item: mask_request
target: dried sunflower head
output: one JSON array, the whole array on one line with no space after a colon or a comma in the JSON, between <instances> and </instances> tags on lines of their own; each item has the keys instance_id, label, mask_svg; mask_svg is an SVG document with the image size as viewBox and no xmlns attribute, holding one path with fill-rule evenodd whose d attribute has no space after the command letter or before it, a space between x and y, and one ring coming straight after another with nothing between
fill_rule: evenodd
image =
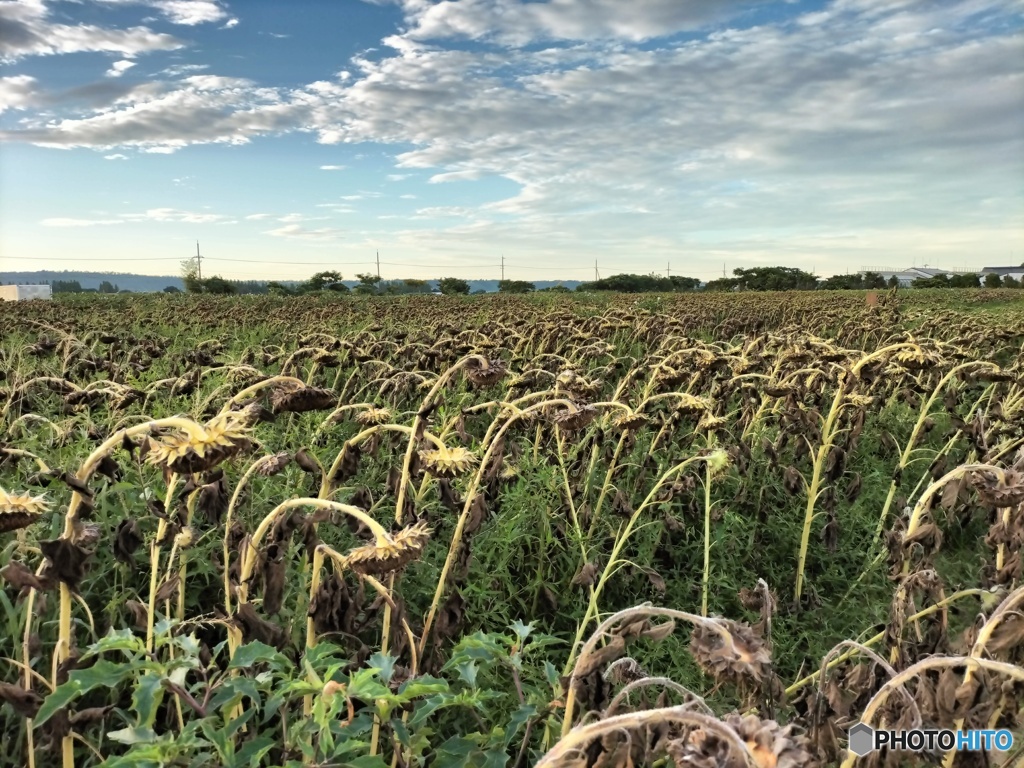
<instances>
[{"instance_id":1,"label":"dried sunflower head","mask_svg":"<svg viewBox=\"0 0 1024 768\"><path fill-rule=\"evenodd\" d=\"M770 655L760 636L749 626L725 619L715 619L717 625L725 630L724 634L703 624L696 626L691 637L690 650L698 664L717 680L721 679L739 683L751 679L759 681L770 677Z\"/></svg>"},{"instance_id":2,"label":"dried sunflower head","mask_svg":"<svg viewBox=\"0 0 1024 768\"><path fill-rule=\"evenodd\" d=\"M400 569L420 557L429 539L431 532L424 520L395 533L386 540L379 539L373 543L353 549L344 558L345 565L360 574L375 576L387 574Z\"/></svg>"},{"instance_id":3,"label":"dried sunflower head","mask_svg":"<svg viewBox=\"0 0 1024 768\"><path fill-rule=\"evenodd\" d=\"M854 393L846 394L846 402L858 407L865 407L869 405L874 401L873 397Z\"/></svg>"},{"instance_id":4,"label":"dried sunflower head","mask_svg":"<svg viewBox=\"0 0 1024 768\"><path fill-rule=\"evenodd\" d=\"M329 389L303 386L287 389L276 389L270 397L271 408L273 413L290 412L305 412L333 408L337 402L337 395Z\"/></svg>"},{"instance_id":5,"label":"dried sunflower head","mask_svg":"<svg viewBox=\"0 0 1024 768\"><path fill-rule=\"evenodd\" d=\"M615 418L613 423L615 427L627 431L635 431L650 423L650 420L645 415L638 413L625 413L625 412Z\"/></svg>"},{"instance_id":6,"label":"dried sunflower head","mask_svg":"<svg viewBox=\"0 0 1024 768\"><path fill-rule=\"evenodd\" d=\"M197 424L182 436L172 435L151 441L147 459L149 463L166 467L175 473L188 474L206 471L235 455L250 445L247 436L252 414L249 409L235 412L231 411L217 415L201 427Z\"/></svg>"},{"instance_id":7,"label":"dried sunflower head","mask_svg":"<svg viewBox=\"0 0 1024 768\"><path fill-rule=\"evenodd\" d=\"M699 430L711 431L722 427L727 422L725 417L716 416L709 411L705 411L696 428Z\"/></svg>"},{"instance_id":8,"label":"dried sunflower head","mask_svg":"<svg viewBox=\"0 0 1024 768\"><path fill-rule=\"evenodd\" d=\"M686 413L702 413L710 410L713 404L708 398L692 395L688 393L680 393L676 399L676 409L681 412Z\"/></svg>"},{"instance_id":9,"label":"dried sunflower head","mask_svg":"<svg viewBox=\"0 0 1024 768\"><path fill-rule=\"evenodd\" d=\"M379 408L375 406L370 407L358 413L355 418L356 422L363 426L371 427L391 422L392 414L388 408Z\"/></svg>"},{"instance_id":10,"label":"dried sunflower head","mask_svg":"<svg viewBox=\"0 0 1024 768\"><path fill-rule=\"evenodd\" d=\"M460 446L450 447L442 446L432 450L421 451L419 455L425 469L437 478L453 478L462 474L469 470L477 461L476 455L470 451Z\"/></svg>"},{"instance_id":11,"label":"dried sunflower head","mask_svg":"<svg viewBox=\"0 0 1024 768\"><path fill-rule=\"evenodd\" d=\"M287 452L280 452L276 454L263 457L259 462L256 473L263 477L270 477L279 474L291 461L291 455Z\"/></svg>"},{"instance_id":12,"label":"dried sunflower head","mask_svg":"<svg viewBox=\"0 0 1024 768\"><path fill-rule=\"evenodd\" d=\"M817 768L820 764L812 753L810 742L791 725L783 727L773 720L762 720L756 715L745 716L731 712L722 719L724 725L733 730L749 750L755 764L760 768ZM670 743L667 752L676 765L713 766L740 766L746 763L731 750L729 744L719 734L698 727L684 738Z\"/></svg>"},{"instance_id":13,"label":"dried sunflower head","mask_svg":"<svg viewBox=\"0 0 1024 768\"><path fill-rule=\"evenodd\" d=\"M480 387L493 385L503 378L507 372L507 368L501 360L495 359L488 359L486 367L474 358L464 369L466 377L476 386Z\"/></svg>"},{"instance_id":14,"label":"dried sunflower head","mask_svg":"<svg viewBox=\"0 0 1024 768\"><path fill-rule=\"evenodd\" d=\"M49 503L44 496L32 496L28 494L10 494L0 487L0 533L25 528L38 520L42 513L49 509Z\"/></svg>"},{"instance_id":15,"label":"dried sunflower head","mask_svg":"<svg viewBox=\"0 0 1024 768\"><path fill-rule=\"evenodd\" d=\"M565 431L577 431L583 429L593 421L597 414L597 409L590 405L583 405L575 408L568 408L562 409L554 413L551 417L554 424Z\"/></svg>"}]
</instances>

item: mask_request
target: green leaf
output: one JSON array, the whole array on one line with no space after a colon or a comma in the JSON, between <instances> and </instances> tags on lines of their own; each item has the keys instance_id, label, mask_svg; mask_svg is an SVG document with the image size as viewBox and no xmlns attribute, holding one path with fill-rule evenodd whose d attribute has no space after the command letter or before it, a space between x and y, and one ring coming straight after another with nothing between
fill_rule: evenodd
<instances>
[{"instance_id":1,"label":"green leaf","mask_svg":"<svg viewBox=\"0 0 1024 768\"><path fill-rule=\"evenodd\" d=\"M236 764L241 765L247 765L251 768L256 768L262 759L278 742L276 740L264 735L260 735L246 742L236 754Z\"/></svg>"},{"instance_id":2,"label":"green leaf","mask_svg":"<svg viewBox=\"0 0 1024 768\"><path fill-rule=\"evenodd\" d=\"M397 693L407 699L411 699L429 694L442 693L449 691L449 686L448 681L428 675L410 679L401 684Z\"/></svg>"},{"instance_id":3,"label":"green leaf","mask_svg":"<svg viewBox=\"0 0 1024 768\"><path fill-rule=\"evenodd\" d=\"M225 763L229 762L234 755L234 745L229 735L225 730L217 728L212 719L205 719L200 722L200 727L203 733L210 741L216 750L222 762Z\"/></svg>"},{"instance_id":4,"label":"green leaf","mask_svg":"<svg viewBox=\"0 0 1024 768\"><path fill-rule=\"evenodd\" d=\"M524 624L518 619L509 626L515 632L521 643L525 641L533 630L533 626L532 623L528 624Z\"/></svg>"},{"instance_id":5,"label":"green leaf","mask_svg":"<svg viewBox=\"0 0 1024 768\"><path fill-rule=\"evenodd\" d=\"M549 684L554 688L560 688L561 686L560 676L556 667L549 661L545 660L544 663L545 676Z\"/></svg>"},{"instance_id":6,"label":"green leaf","mask_svg":"<svg viewBox=\"0 0 1024 768\"><path fill-rule=\"evenodd\" d=\"M393 675L397 658L389 655L378 652L372 655L368 660L368 667L380 670L380 676L384 683L389 683Z\"/></svg>"},{"instance_id":7,"label":"green leaf","mask_svg":"<svg viewBox=\"0 0 1024 768\"><path fill-rule=\"evenodd\" d=\"M251 678L245 677L227 678L218 685L215 693L211 696L208 706L208 711L212 712L217 711L225 707L230 708L240 703L243 696L248 696L253 702L252 706L258 709L262 697L256 684Z\"/></svg>"},{"instance_id":8,"label":"green leaf","mask_svg":"<svg viewBox=\"0 0 1024 768\"><path fill-rule=\"evenodd\" d=\"M351 675L348 685L348 696L370 702L374 700L391 694L391 690L375 679L379 672L376 668L358 670Z\"/></svg>"},{"instance_id":9,"label":"green leaf","mask_svg":"<svg viewBox=\"0 0 1024 768\"><path fill-rule=\"evenodd\" d=\"M132 698L132 708L136 712L138 721L137 726L150 729L154 723L158 709L163 699L164 690L162 684L162 676L154 672L147 672L137 681Z\"/></svg>"},{"instance_id":10,"label":"green leaf","mask_svg":"<svg viewBox=\"0 0 1024 768\"><path fill-rule=\"evenodd\" d=\"M89 646L82 658L107 652L118 651L123 651L131 653L145 653L145 643L143 639L134 635L131 629L116 630L112 629L105 636L95 643Z\"/></svg>"},{"instance_id":11,"label":"green leaf","mask_svg":"<svg viewBox=\"0 0 1024 768\"><path fill-rule=\"evenodd\" d=\"M512 715L508 725L505 729L502 742L502 748L503 752L507 750L516 736L529 720L537 714L537 708L532 705L522 704Z\"/></svg>"},{"instance_id":12,"label":"green leaf","mask_svg":"<svg viewBox=\"0 0 1024 768\"><path fill-rule=\"evenodd\" d=\"M152 743L159 738L152 728L144 727L142 728L130 727L115 731L109 732L105 735L111 739L120 743L130 745Z\"/></svg>"},{"instance_id":13,"label":"green leaf","mask_svg":"<svg viewBox=\"0 0 1024 768\"><path fill-rule=\"evenodd\" d=\"M478 669L475 661L471 660L457 665L455 668L461 679L473 688L477 688L477 675Z\"/></svg>"},{"instance_id":14,"label":"green leaf","mask_svg":"<svg viewBox=\"0 0 1024 768\"><path fill-rule=\"evenodd\" d=\"M67 682L58 687L44 701L34 721L34 725L38 727L45 723L59 710L65 707L78 697L98 687L114 688L133 675L136 670L132 665L101 660L89 668L71 671Z\"/></svg>"},{"instance_id":15,"label":"green leaf","mask_svg":"<svg viewBox=\"0 0 1024 768\"><path fill-rule=\"evenodd\" d=\"M286 668L290 663L286 657L271 646L258 641L253 641L238 647L228 669L248 668L258 663L269 663L280 669Z\"/></svg>"}]
</instances>

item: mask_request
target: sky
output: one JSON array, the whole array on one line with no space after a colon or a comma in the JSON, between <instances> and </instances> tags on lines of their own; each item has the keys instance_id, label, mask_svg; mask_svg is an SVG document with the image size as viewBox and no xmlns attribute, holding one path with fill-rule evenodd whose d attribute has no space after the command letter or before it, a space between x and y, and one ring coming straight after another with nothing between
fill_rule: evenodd
<instances>
[{"instance_id":1,"label":"sky","mask_svg":"<svg viewBox=\"0 0 1024 768\"><path fill-rule=\"evenodd\" d=\"M58 269L173 275L200 243L205 273L240 279L300 279L333 268L348 278L379 268L383 278L501 278L535 280L585 280L622 272L674 274L710 279L742 267L790 265L824 276L874 267L934 266L969 269L1024 263L1024 0L292 0L0 0L0 270Z\"/></svg>"}]
</instances>

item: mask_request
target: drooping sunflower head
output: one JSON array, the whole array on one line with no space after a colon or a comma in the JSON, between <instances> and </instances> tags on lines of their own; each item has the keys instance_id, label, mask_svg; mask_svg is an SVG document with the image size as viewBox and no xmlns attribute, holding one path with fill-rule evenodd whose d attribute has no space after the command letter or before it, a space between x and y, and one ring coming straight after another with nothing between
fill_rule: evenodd
<instances>
[{"instance_id":1,"label":"drooping sunflower head","mask_svg":"<svg viewBox=\"0 0 1024 768\"><path fill-rule=\"evenodd\" d=\"M388 423L391 421L392 415L391 411L386 408L380 408L372 406L359 412L355 417L355 421L363 426L370 427Z\"/></svg>"},{"instance_id":2,"label":"drooping sunflower head","mask_svg":"<svg viewBox=\"0 0 1024 768\"><path fill-rule=\"evenodd\" d=\"M717 681L740 683L752 680L760 682L771 674L771 657L763 640L752 627L729 620L717 619L717 623L724 632L702 624L695 627L691 637L690 651L699 665Z\"/></svg>"},{"instance_id":3,"label":"drooping sunflower head","mask_svg":"<svg viewBox=\"0 0 1024 768\"><path fill-rule=\"evenodd\" d=\"M25 528L38 520L42 513L48 510L49 503L44 496L33 496L29 494L17 494L9 493L0 487L0 533Z\"/></svg>"},{"instance_id":4,"label":"drooping sunflower head","mask_svg":"<svg viewBox=\"0 0 1024 768\"><path fill-rule=\"evenodd\" d=\"M597 409L591 405L583 405L573 408L564 408L557 411L550 417L553 423L563 430L569 432L581 430L588 426L594 419L597 415Z\"/></svg>"},{"instance_id":5,"label":"drooping sunflower head","mask_svg":"<svg viewBox=\"0 0 1024 768\"><path fill-rule=\"evenodd\" d=\"M460 446L450 447L442 446L435 449L422 451L419 455L425 469L437 478L453 478L463 474L475 465L477 458L475 454Z\"/></svg>"},{"instance_id":6,"label":"drooping sunflower head","mask_svg":"<svg viewBox=\"0 0 1024 768\"><path fill-rule=\"evenodd\" d=\"M480 387L489 386L495 384L503 378L507 372L507 368L501 360L495 359L488 359L486 367L482 362L474 358L471 362L467 364L464 370L467 378L476 386Z\"/></svg>"},{"instance_id":7,"label":"drooping sunflower head","mask_svg":"<svg viewBox=\"0 0 1024 768\"><path fill-rule=\"evenodd\" d=\"M643 414L632 412L623 412L614 419L614 426L619 429L626 431L636 431L650 423L650 419Z\"/></svg>"},{"instance_id":8,"label":"drooping sunflower head","mask_svg":"<svg viewBox=\"0 0 1024 768\"><path fill-rule=\"evenodd\" d=\"M810 743L805 735L797 731L793 725L782 726L772 720L763 720L753 714L745 716L731 712L722 719L723 724L732 730L747 747L755 765L759 768L816 768L821 765L814 755ZM697 765L718 766L743 764L732 752L729 743L716 733L702 728L697 728L684 738L670 743L667 751L676 765Z\"/></svg>"},{"instance_id":9,"label":"drooping sunflower head","mask_svg":"<svg viewBox=\"0 0 1024 768\"><path fill-rule=\"evenodd\" d=\"M298 413L332 408L337 404L338 397L332 390L314 387L302 386L301 387L283 388L275 389L270 398L272 412L276 414L283 412L294 412Z\"/></svg>"},{"instance_id":10,"label":"drooping sunflower head","mask_svg":"<svg viewBox=\"0 0 1024 768\"><path fill-rule=\"evenodd\" d=\"M170 435L151 441L147 461L152 464L163 466L178 474L188 474L206 471L237 454L249 446L248 431L251 426L251 412L246 409L238 412L231 411L217 415L201 427L197 424L183 435Z\"/></svg>"},{"instance_id":11,"label":"drooping sunflower head","mask_svg":"<svg viewBox=\"0 0 1024 768\"><path fill-rule=\"evenodd\" d=\"M344 557L345 565L360 574L374 576L384 575L399 570L420 557L430 537L431 531L424 520L403 529L383 540L379 538L374 543L355 548Z\"/></svg>"},{"instance_id":12,"label":"drooping sunflower head","mask_svg":"<svg viewBox=\"0 0 1024 768\"><path fill-rule=\"evenodd\" d=\"M702 413L710 410L714 403L708 398L694 395L687 393L679 393L676 399L676 409L680 412L692 414Z\"/></svg>"}]
</instances>

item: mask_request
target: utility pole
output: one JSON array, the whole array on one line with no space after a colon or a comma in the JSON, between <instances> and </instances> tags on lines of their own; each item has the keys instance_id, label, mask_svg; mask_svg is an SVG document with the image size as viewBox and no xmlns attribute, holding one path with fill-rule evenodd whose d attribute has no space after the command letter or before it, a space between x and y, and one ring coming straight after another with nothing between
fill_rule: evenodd
<instances>
[{"instance_id":1,"label":"utility pole","mask_svg":"<svg viewBox=\"0 0 1024 768\"><path fill-rule=\"evenodd\" d=\"M666 277L670 279L671 274L670 273L670 262L667 262L666 273Z\"/></svg>"},{"instance_id":2,"label":"utility pole","mask_svg":"<svg viewBox=\"0 0 1024 768\"><path fill-rule=\"evenodd\" d=\"M503 283L505 279L504 266L504 257L502 253L501 256L501 280Z\"/></svg>"},{"instance_id":3,"label":"utility pole","mask_svg":"<svg viewBox=\"0 0 1024 768\"><path fill-rule=\"evenodd\" d=\"M201 258L198 239L197 241L197 249L196 253L197 267L198 278L201 282L202 279L201 264Z\"/></svg>"},{"instance_id":4,"label":"utility pole","mask_svg":"<svg viewBox=\"0 0 1024 768\"><path fill-rule=\"evenodd\" d=\"M381 278L380 271L379 250L377 250L376 253L376 267L378 281Z\"/></svg>"},{"instance_id":5,"label":"utility pole","mask_svg":"<svg viewBox=\"0 0 1024 768\"><path fill-rule=\"evenodd\" d=\"M727 263L723 262L723 278L726 278L726 264Z\"/></svg>"},{"instance_id":6,"label":"utility pole","mask_svg":"<svg viewBox=\"0 0 1024 768\"><path fill-rule=\"evenodd\" d=\"M597 259L595 259L594 270L595 281L599 281L600 279L598 268L598 264Z\"/></svg>"}]
</instances>

